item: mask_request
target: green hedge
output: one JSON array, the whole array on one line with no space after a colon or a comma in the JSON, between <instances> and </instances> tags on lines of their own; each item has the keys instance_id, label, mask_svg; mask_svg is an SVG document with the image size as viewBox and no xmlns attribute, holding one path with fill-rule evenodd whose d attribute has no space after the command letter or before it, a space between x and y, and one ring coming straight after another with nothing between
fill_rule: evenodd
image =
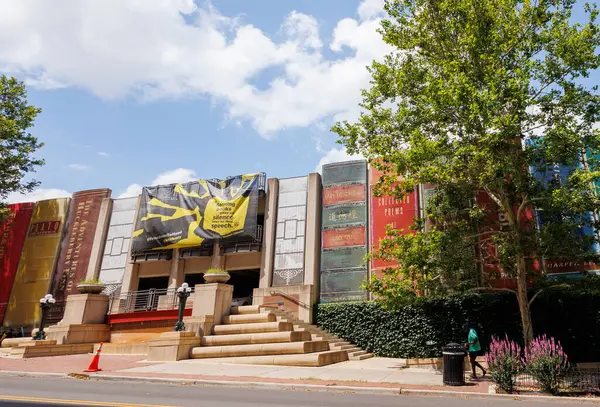
<instances>
[{"instance_id":1,"label":"green hedge","mask_svg":"<svg viewBox=\"0 0 600 407\"><path fill-rule=\"evenodd\" d=\"M386 310L374 302L358 302L319 305L317 312L317 323L326 330L380 356L410 358L439 356L442 346L450 342L463 343L466 338L461 326L468 320L478 325L482 344L485 350L493 335L502 336L506 333L511 339L522 341L520 317L515 296L510 293L493 294L474 294L450 296L439 299L422 299L397 310ZM554 290L538 297L532 307L535 333L552 335L561 341L567 353L573 361L600 361L600 292L584 292L573 290Z\"/></svg>"}]
</instances>

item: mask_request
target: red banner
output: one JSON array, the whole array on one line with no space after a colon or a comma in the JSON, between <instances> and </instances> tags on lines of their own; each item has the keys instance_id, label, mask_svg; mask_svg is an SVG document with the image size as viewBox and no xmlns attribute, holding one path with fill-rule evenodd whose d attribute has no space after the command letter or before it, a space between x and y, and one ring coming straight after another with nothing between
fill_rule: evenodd
<instances>
[{"instance_id":1,"label":"red banner","mask_svg":"<svg viewBox=\"0 0 600 407\"><path fill-rule=\"evenodd\" d=\"M366 244L366 228L362 226L358 227L354 227L342 229L323 230L323 248L335 248L351 246L360 246Z\"/></svg>"},{"instance_id":2,"label":"red banner","mask_svg":"<svg viewBox=\"0 0 600 407\"><path fill-rule=\"evenodd\" d=\"M7 206L8 212L5 219L0 226L0 325L2 325L7 306L18 267L24 241L26 237L30 220L33 210L34 203L22 203Z\"/></svg>"},{"instance_id":3,"label":"red banner","mask_svg":"<svg viewBox=\"0 0 600 407\"><path fill-rule=\"evenodd\" d=\"M77 293L76 285L82 280L86 278L88 266L95 235L98 220L103 199L109 197L112 192L108 189L100 189L75 192L71 201L66 226L67 230L62 242L59 259L51 288L58 301L66 299L69 294Z\"/></svg>"},{"instance_id":4,"label":"red banner","mask_svg":"<svg viewBox=\"0 0 600 407\"><path fill-rule=\"evenodd\" d=\"M401 200L388 196L377 197L373 195L373 190L371 186L370 241L371 248L378 248L380 244L380 240L384 239L386 235L386 228L389 224L394 230L402 229L404 234L414 233L409 229L413 222L413 218L418 217L418 195L416 191L411 194L406 196ZM397 265L397 262L387 262L377 259L372 259L371 264L372 270L381 269L388 267Z\"/></svg>"},{"instance_id":5,"label":"red banner","mask_svg":"<svg viewBox=\"0 0 600 407\"><path fill-rule=\"evenodd\" d=\"M362 202L366 200L366 189L365 184L358 184L354 185L350 185L329 187L323 189L323 206L345 203L356 202Z\"/></svg>"}]
</instances>

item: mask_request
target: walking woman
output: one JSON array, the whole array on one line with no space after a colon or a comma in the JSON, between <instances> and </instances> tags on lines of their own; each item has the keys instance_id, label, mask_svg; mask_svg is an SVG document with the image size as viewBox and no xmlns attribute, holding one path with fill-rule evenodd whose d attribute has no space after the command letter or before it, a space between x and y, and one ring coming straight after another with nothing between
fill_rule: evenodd
<instances>
[{"instance_id":1,"label":"walking woman","mask_svg":"<svg viewBox=\"0 0 600 407\"><path fill-rule=\"evenodd\" d=\"M479 340L478 335L474 327L467 323L463 324L463 328L468 334L467 343L465 344L465 348L468 348L469 358L472 372L471 376L472 380L477 378L476 371L477 366L482 372L482 377L485 377L487 371L476 361L477 357L483 356L481 345Z\"/></svg>"}]
</instances>

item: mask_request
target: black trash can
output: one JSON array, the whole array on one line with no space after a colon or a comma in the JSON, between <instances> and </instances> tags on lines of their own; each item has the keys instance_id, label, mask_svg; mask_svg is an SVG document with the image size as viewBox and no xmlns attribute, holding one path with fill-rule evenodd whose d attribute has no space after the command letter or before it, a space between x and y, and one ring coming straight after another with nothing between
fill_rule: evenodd
<instances>
[{"instance_id":1,"label":"black trash can","mask_svg":"<svg viewBox=\"0 0 600 407\"><path fill-rule=\"evenodd\" d=\"M451 343L442 348L443 360L443 383L446 385L456 386L465 385L465 377L464 366L466 353L464 347L457 343Z\"/></svg>"}]
</instances>

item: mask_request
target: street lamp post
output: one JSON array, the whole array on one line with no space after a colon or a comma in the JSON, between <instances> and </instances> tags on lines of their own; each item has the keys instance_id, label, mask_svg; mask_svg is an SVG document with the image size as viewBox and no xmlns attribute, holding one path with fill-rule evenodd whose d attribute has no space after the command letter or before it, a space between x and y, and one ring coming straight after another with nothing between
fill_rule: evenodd
<instances>
[{"instance_id":1,"label":"street lamp post","mask_svg":"<svg viewBox=\"0 0 600 407\"><path fill-rule=\"evenodd\" d=\"M175 326L174 331L178 332L185 330L185 326L183 320L185 308L185 304L192 290L187 283L183 283L177 290L177 294L179 301L179 311L178 320Z\"/></svg>"},{"instance_id":2,"label":"street lamp post","mask_svg":"<svg viewBox=\"0 0 600 407\"><path fill-rule=\"evenodd\" d=\"M56 301L51 294L47 294L47 295L39 300L40 304L41 312L41 319L39 329L37 333L33 339L36 340L44 340L45 338L44 326L48 311L52 304L54 304Z\"/></svg>"}]
</instances>

